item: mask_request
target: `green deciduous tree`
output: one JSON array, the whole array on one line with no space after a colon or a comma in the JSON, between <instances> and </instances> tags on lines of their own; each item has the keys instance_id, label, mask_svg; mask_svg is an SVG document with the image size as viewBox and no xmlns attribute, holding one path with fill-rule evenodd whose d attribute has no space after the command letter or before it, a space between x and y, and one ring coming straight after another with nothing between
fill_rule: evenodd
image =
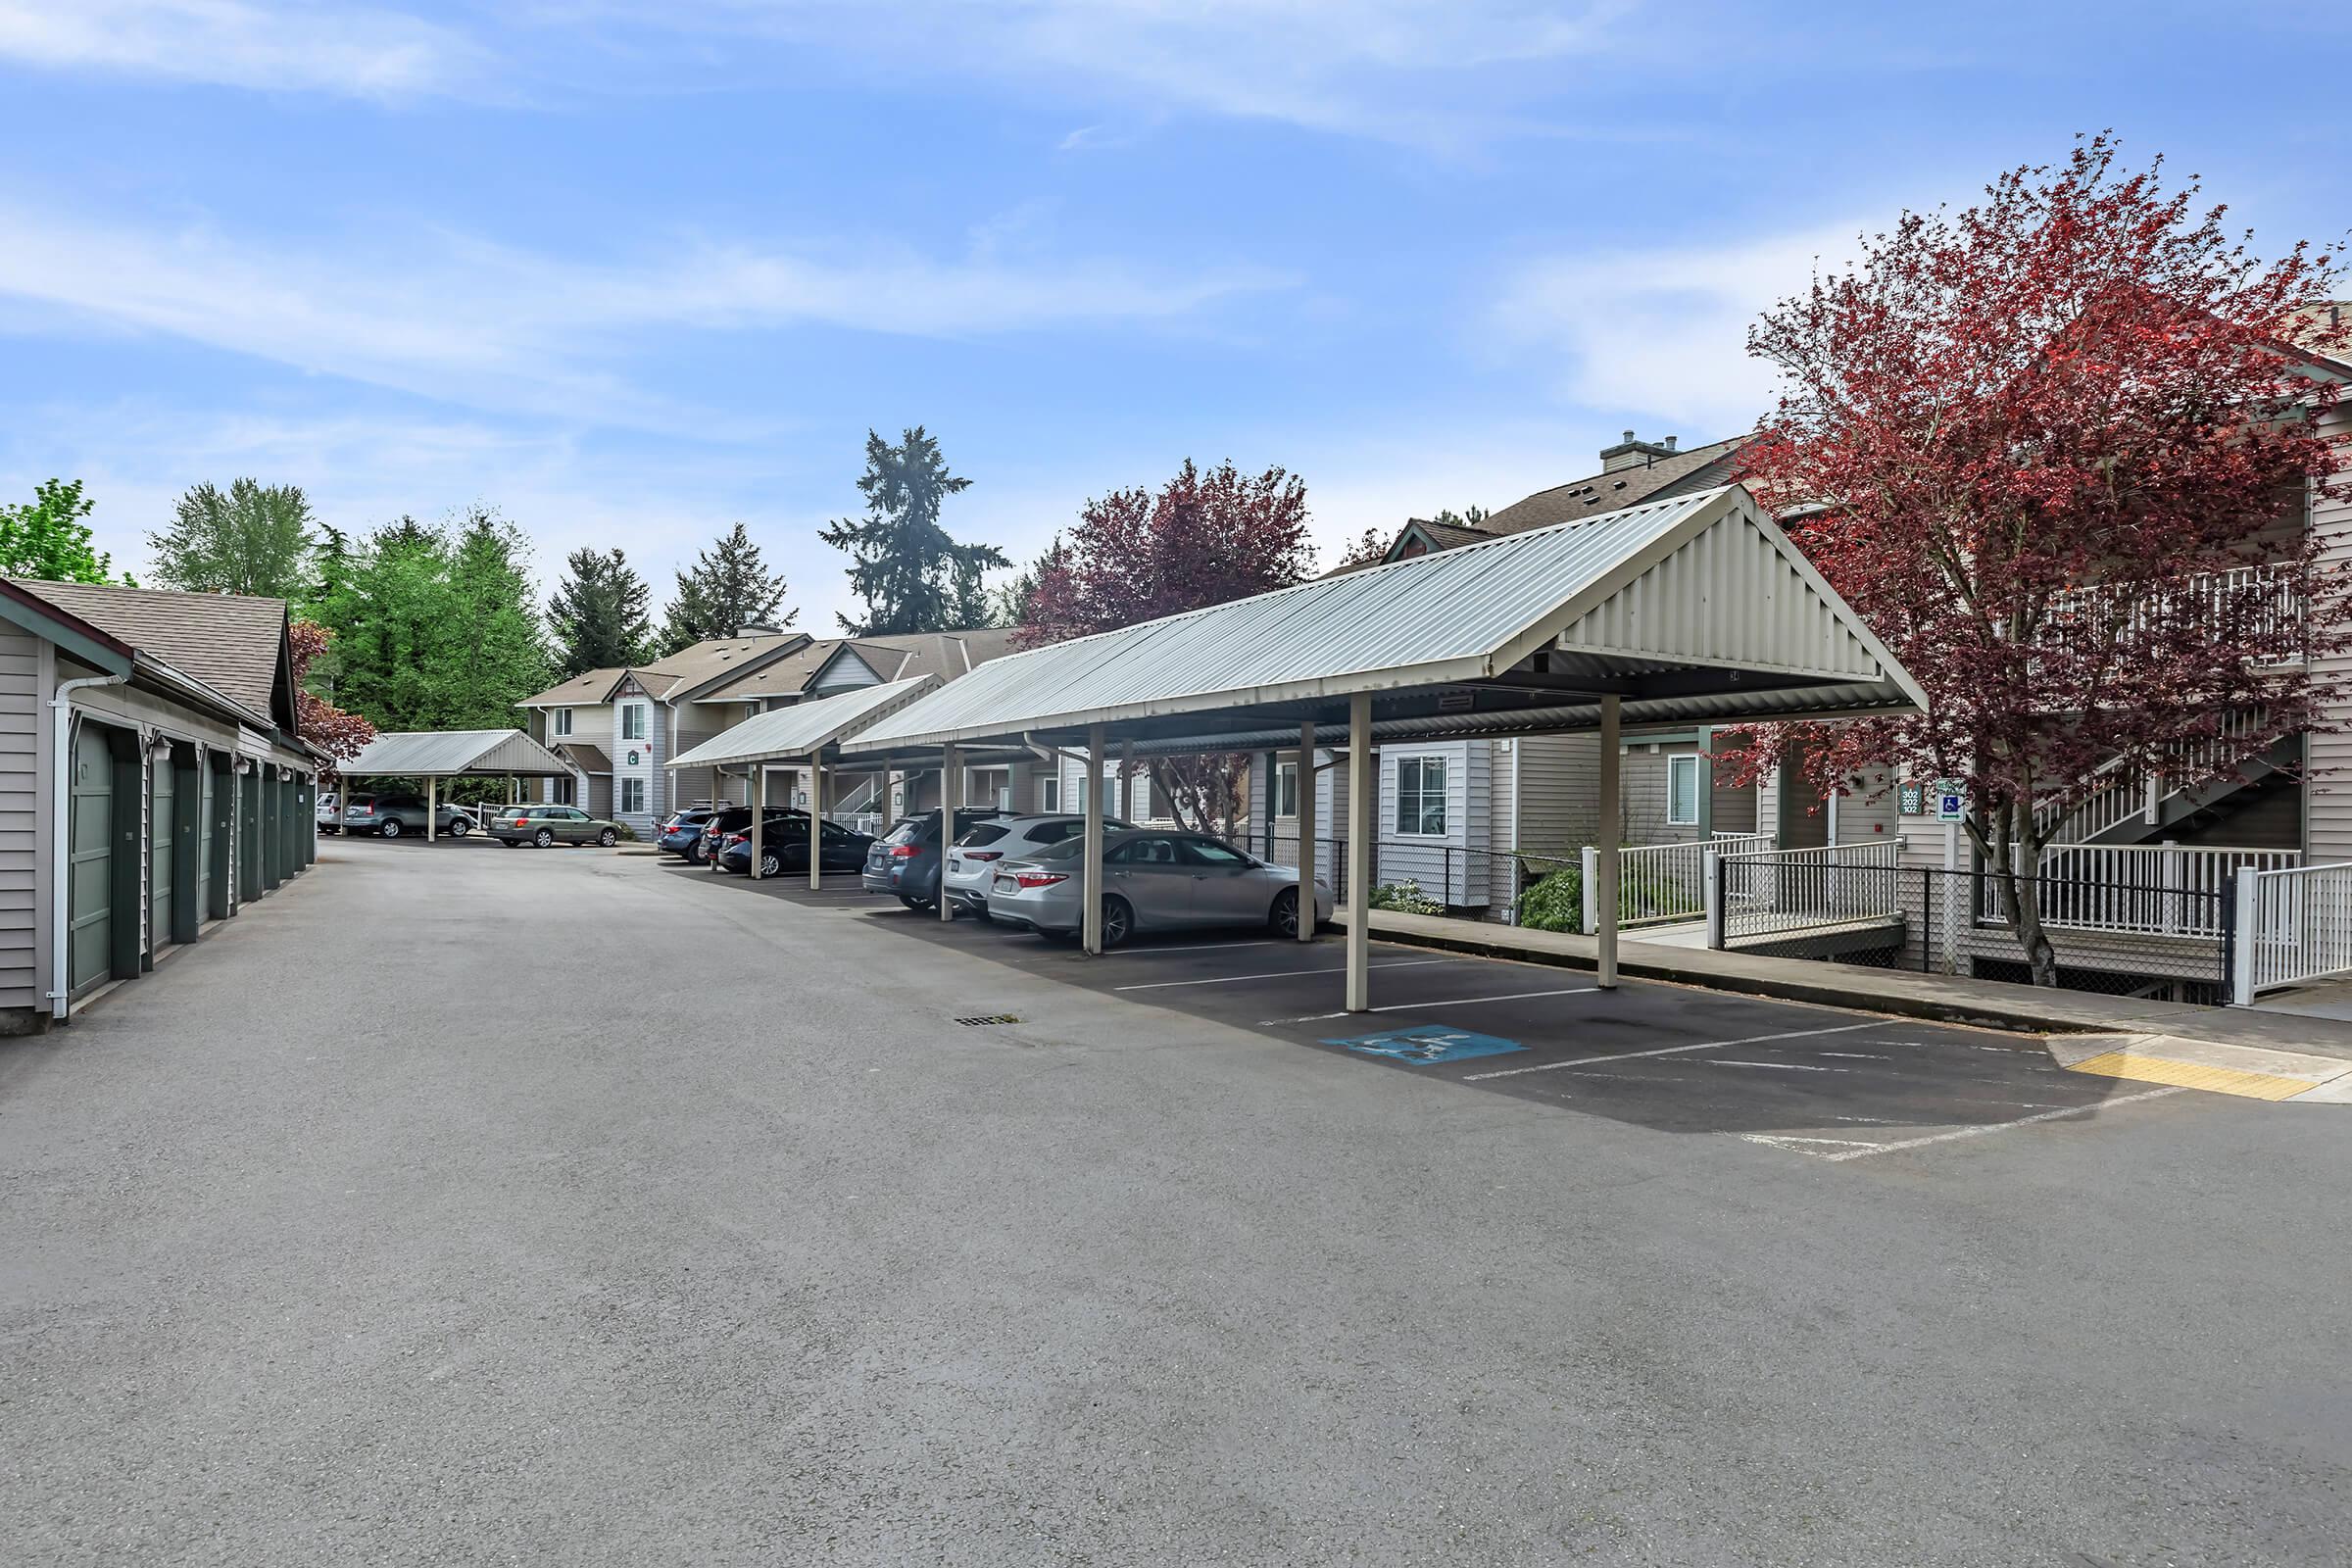
<instances>
[{"instance_id":1,"label":"green deciduous tree","mask_svg":"<svg viewBox=\"0 0 2352 1568\"><path fill-rule=\"evenodd\" d=\"M676 596L668 608L662 641L663 652L674 652L707 639L739 637L750 624L789 625L798 612L788 612L779 619L774 616L786 594L785 575L765 569L759 547L751 539L744 524L739 522L710 549L700 553L692 570L678 572Z\"/></svg>"},{"instance_id":2,"label":"green deciduous tree","mask_svg":"<svg viewBox=\"0 0 2352 1568\"><path fill-rule=\"evenodd\" d=\"M839 519L819 533L826 543L852 553L851 583L867 608L862 621L840 616L843 627L854 635L880 635L949 629L978 623L989 616L983 572L1010 564L996 546L957 543L945 532L939 521L943 499L968 487L970 480L951 474L936 441L919 425L904 432L902 444L894 447L869 430L865 472L858 483L867 505L864 517Z\"/></svg>"},{"instance_id":3,"label":"green deciduous tree","mask_svg":"<svg viewBox=\"0 0 2352 1568\"><path fill-rule=\"evenodd\" d=\"M188 591L242 594L296 599L310 586L314 555L318 543L315 520L303 491L294 485L265 486L250 478L236 478L225 492L208 482L193 486L178 499L171 526L147 535L155 564L154 575L164 585Z\"/></svg>"},{"instance_id":4,"label":"green deciduous tree","mask_svg":"<svg viewBox=\"0 0 2352 1568\"><path fill-rule=\"evenodd\" d=\"M0 575L54 581L113 583L110 556L92 547L92 531L83 520L94 511L94 503L83 496L81 482L53 479L36 484L34 502L22 506L0 503ZM133 580L126 574L119 580L128 585Z\"/></svg>"},{"instance_id":5,"label":"green deciduous tree","mask_svg":"<svg viewBox=\"0 0 2352 1568\"><path fill-rule=\"evenodd\" d=\"M548 618L555 643L560 675L567 678L590 670L640 663L650 656L649 588L640 575L627 563L621 549L603 552L583 548L567 559L568 573L549 602Z\"/></svg>"}]
</instances>

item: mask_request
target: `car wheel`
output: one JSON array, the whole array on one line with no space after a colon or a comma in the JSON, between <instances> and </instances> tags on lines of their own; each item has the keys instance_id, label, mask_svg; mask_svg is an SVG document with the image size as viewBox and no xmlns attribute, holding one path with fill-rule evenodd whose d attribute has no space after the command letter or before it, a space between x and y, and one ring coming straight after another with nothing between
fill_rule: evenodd
<instances>
[{"instance_id":1,"label":"car wheel","mask_svg":"<svg viewBox=\"0 0 2352 1568\"><path fill-rule=\"evenodd\" d=\"M932 909L932 901L918 899L902 894L899 898L900 902L908 909L920 912Z\"/></svg>"},{"instance_id":2,"label":"car wheel","mask_svg":"<svg viewBox=\"0 0 2352 1568\"><path fill-rule=\"evenodd\" d=\"M780 857L772 852L763 852L760 864L760 874L762 879L775 878L781 874L782 866Z\"/></svg>"},{"instance_id":3,"label":"car wheel","mask_svg":"<svg viewBox=\"0 0 2352 1568\"><path fill-rule=\"evenodd\" d=\"M1104 899L1102 919L1102 946L1105 952L1124 944L1132 933L1133 917L1131 908L1123 899L1114 896Z\"/></svg>"},{"instance_id":4,"label":"car wheel","mask_svg":"<svg viewBox=\"0 0 2352 1568\"><path fill-rule=\"evenodd\" d=\"M541 828L533 837L532 841L535 846L542 849L553 847L555 839L551 829Z\"/></svg>"},{"instance_id":5,"label":"car wheel","mask_svg":"<svg viewBox=\"0 0 2352 1568\"><path fill-rule=\"evenodd\" d=\"M599 832L597 842L600 847L611 848L615 847L618 841L616 832L612 829L607 828Z\"/></svg>"},{"instance_id":6,"label":"car wheel","mask_svg":"<svg viewBox=\"0 0 2352 1568\"><path fill-rule=\"evenodd\" d=\"M688 864L702 864L705 858L702 845L697 841L688 845L683 853L683 858Z\"/></svg>"},{"instance_id":7,"label":"car wheel","mask_svg":"<svg viewBox=\"0 0 2352 1568\"><path fill-rule=\"evenodd\" d=\"M403 823L398 818L387 818L380 824L378 831L381 836L388 839L397 839L405 831Z\"/></svg>"},{"instance_id":8,"label":"car wheel","mask_svg":"<svg viewBox=\"0 0 2352 1568\"><path fill-rule=\"evenodd\" d=\"M520 840L507 839L501 841L506 848L516 848L520 847Z\"/></svg>"},{"instance_id":9,"label":"car wheel","mask_svg":"<svg viewBox=\"0 0 2352 1568\"><path fill-rule=\"evenodd\" d=\"M449 836L456 838L464 838L472 830L469 822L463 818L454 818L451 822L448 829Z\"/></svg>"},{"instance_id":10,"label":"car wheel","mask_svg":"<svg viewBox=\"0 0 2352 1568\"><path fill-rule=\"evenodd\" d=\"M1272 903L1268 922L1278 934L1287 937L1296 937L1298 933L1298 896L1296 887L1280 892Z\"/></svg>"}]
</instances>

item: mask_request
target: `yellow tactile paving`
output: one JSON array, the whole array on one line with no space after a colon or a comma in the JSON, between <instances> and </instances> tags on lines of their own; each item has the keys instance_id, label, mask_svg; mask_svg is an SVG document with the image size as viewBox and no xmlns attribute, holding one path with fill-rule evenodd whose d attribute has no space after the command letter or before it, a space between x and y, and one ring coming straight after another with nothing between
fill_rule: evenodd
<instances>
[{"instance_id":1,"label":"yellow tactile paving","mask_svg":"<svg viewBox=\"0 0 2352 1568\"><path fill-rule=\"evenodd\" d=\"M2280 1101L2314 1088L2313 1080L2172 1060L2121 1051L2111 1052L2072 1064L2069 1070L2130 1080L2157 1083L2267 1101Z\"/></svg>"}]
</instances>

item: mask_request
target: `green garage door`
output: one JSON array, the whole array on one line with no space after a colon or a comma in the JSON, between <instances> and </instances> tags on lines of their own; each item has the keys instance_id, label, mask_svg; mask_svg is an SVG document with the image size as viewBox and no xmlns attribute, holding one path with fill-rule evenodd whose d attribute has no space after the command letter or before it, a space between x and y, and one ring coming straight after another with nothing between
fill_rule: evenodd
<instances>
[{"instance_id":1,"label":"green garage door","mask_svg":"<svg viewBox=\"0 0 2352 1568\"><path fill-rule=\"evenodd\" d=\"M107 730L86 722L79 727L73 745L70 824L70 925L69 991L77 998L111 977L114 804L113 795L114 760Z\"/></svg>"},{"instance_id":2,"label":"green garage door","mask_svg":"<svg viewBox=\"0 0 2352 1568\"><path fill-rule=\"evenodd\" d=\"M149 822L150 916L149 937L151 950L159 950L172 941L174 866L178 834L176 768L168 757L150 766L152 780Z\"/></svg>"}]
</instances>

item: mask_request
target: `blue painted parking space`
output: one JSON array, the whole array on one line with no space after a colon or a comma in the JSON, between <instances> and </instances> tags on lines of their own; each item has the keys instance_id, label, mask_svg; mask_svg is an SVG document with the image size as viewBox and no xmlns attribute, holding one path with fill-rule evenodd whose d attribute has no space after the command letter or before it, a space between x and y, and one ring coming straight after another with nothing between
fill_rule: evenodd
<instances>
[{"instance_id":1,"label":"blue painted parking space","mask_svg":"<svg viewBox=\"0 0 2352 1568\"><path fill-rule=\"evenodd\" d=\"M1351 1051L1416 1065L1434 1064L1525 1052L1526 1048L1518 1043L1498 1037L1454 1029L1441 1024L1430 1024L1354 1038L1327 1039L1324 1044L1343 1046Z\"/></svg>"}]
</instances>

